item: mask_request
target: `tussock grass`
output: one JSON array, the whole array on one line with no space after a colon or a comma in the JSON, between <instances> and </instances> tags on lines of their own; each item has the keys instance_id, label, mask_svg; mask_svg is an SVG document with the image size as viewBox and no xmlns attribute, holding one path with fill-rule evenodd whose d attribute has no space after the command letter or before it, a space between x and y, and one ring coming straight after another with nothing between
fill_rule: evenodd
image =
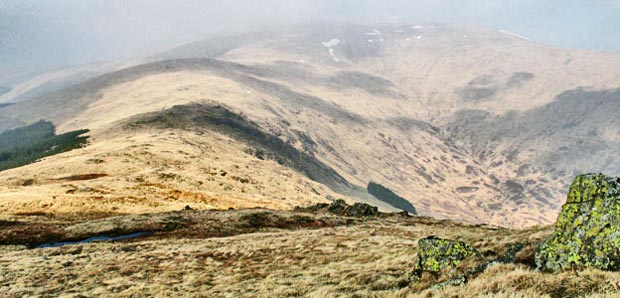
<instances>
[{"instance_id":1,"label":"tussock grass","mask_svg":"<svg viewBox=\"0 0 620 298\"><path fill-rule=\"evenodd\" d=\"M463 225L448 221L421 217L384 216L376 218L348 218L319 214L280 211L267 216L264 210L245 210L214 212L190 211L171 214L180 221L190 223L145 239L111 243L94 243L52 248L30 250L16 246L0 246L0 291L10 296L57 296L68 294L87 296L128 297L139 294L149 297L560 297L612 297L620 295L620 278L618 274L588 269L575 272L541 273L524 264L493 265L461 286L448 286L439 290L431 288L435 282L445 280L445 276L424 275L421 282L409 283L416 259L418 239L432 235L467 242L489 256L499 255L510 245L518 242L527 245L520 259L529 260L534 244L551 233L551 227L538 227L522 230ZM100 230L111 225L105 220L95 220L63 230L78 230L84 234L89 229ZM169 221L169 215L144 215L145 224L151 225ZM138 223L133 216L109 219L121 226ZM462 266L474 266L465 261Z\"/></svg>"}]
</instances>

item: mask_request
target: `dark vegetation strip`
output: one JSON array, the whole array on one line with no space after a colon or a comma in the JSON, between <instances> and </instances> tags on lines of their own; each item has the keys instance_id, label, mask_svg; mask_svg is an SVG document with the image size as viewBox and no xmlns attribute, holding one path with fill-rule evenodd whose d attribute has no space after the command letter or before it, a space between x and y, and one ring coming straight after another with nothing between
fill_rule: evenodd
<instances>
[{"instance_id":1,"label":"dark vegetation strip","mask_svg":"<svg viewBox=\"0 0 620 298\"><path fill-rule=\"evenodd\" d=\"M0 171L23 166L35 162L44 157L53 155L83 147L87 143L88 136L81 136L90 130L77 130L58 135L55 134L55 126L50 122L42 120L36 123L0 133Z\"/></svg>"},{"instance_id":2,"label":"dark vegetation strip","mask_svg":"<svg viewBox=\"0 0 620 298\"><path fill-rule=\"evenodd\" d=\"M407 200L399 196L389 189L377 183L370 182L367 188L368 192L374 196L378 199L395 207L396 208L406 211L412 214L417 214L415 207Z\"/></svg>"},{"instance_id":3,"label":"dark vegetation strip","mask_svg":"<svg viewBox=\"0 0 620 298\"><path fill-rule=\"evenodd\" d=\"M86 239L73 241L55 242L46 243L35 246L32 248L48 248L59 247L67 245L84 244L93 242L106 241L112 242L113 241L117 241L131 239L151 235L155 233L155 231L144 231L142 232L137 232L129 234L114 236L103 235L91 237Z\"/></svg>"},{"instance_id":4,"label":"dark vegetation strip","mask_svg":"<svg viewBox=\"0 0 620 298\"><path fill-rule=\"evenodd\" d=\"M79 219L72 223L8 222L0 221L0 245L23 245L29 248L57 247L67 245L83 244L98 241L115 241L137 239L164 239L171 238L202 239L216 237L226 237L249 233L258 232L265 229L284 229L291 230L330 227L354 224L365 219L361 217L357 218L335 216L318 212L312 215L308 211L301 213L255 209L219 211L197 211L190 208L182 211L178 211L147 215L125 215L93 220L83 221Z\"/></svg>"},{"instance_id":5,"label":"dark vegetation strip","mask_svg":"<svg viewBox=\"0 0 620 298\"><path fill-rule=\"evenodd\" d=\"M54 180L72 181L76 181L91 180L100 178L108 176L107 174L84 174L82 175L76 175L64 177L56 179Z\"/></svg>"}]
</instances>

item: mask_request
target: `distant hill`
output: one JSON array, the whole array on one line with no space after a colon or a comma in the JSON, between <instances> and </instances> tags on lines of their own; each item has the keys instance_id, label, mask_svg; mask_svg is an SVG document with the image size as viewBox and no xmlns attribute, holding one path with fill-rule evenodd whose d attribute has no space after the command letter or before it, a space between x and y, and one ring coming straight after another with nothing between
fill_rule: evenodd
<instances>
[{"instance_id":1,"label":"distant hill","mask_svg":"<svg viewBox=\"0 0 620 298\"><path fill-rule=\"evenodd\" d=\"M200 41L128 63L128 68L106 68L109 72L80 80L68 87L24 94L19 102L0 109L0 131L47 119L62 133L86 128L91 130L93 145L2 174L0 180L9 184L15 176L53 178L61 172L109 173L105 195L116 203L129 196L141 199L140 208L116 204L97 206L111 212L164 211L188 202L217 208L269 206L280 210L302 203L326 202L336 197L373 203L388 211L392 209L364 191L371 181L401 195L411 203L419 214L473 223L483 222L518 227L551 223L556 218L568 184L575 174L597 170L619 176L617 103L620 84L620 54L561 49L536 43L501 31L473 27L414 24L392 25L310 25ZM255 125L256 133L275 137L263 139L286 149L287 155L265 157L265 150L229 131L198 124L214 112L208 108L186 108L191 107L221 107ZM192 125L165 127L154 122L129 129L131 121L154 115L166 115L173 111L175 117L163 117L169 121L183 120ZM298 166L309 159L336 180L331 184ZM57 192L63 197L60 185L41 182L40 191ZM17 187L13 194L16 198L32 189ZM82 194L81 198L102 196L93 190ZM77 208L59 200L56 208ZM32 204L46 199L34 194ZM85 182L92 189L97 189L96 181ZM336 185L347 185L346 192Z\"/></svg>"}]
</instances>

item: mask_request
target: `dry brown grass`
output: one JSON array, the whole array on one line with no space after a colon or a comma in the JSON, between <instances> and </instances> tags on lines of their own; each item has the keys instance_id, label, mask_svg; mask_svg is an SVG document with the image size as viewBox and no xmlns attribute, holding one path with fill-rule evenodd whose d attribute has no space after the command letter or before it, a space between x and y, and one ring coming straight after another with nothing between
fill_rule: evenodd
<instances>
[{"instance_id":1,"label":"dry brown grass","mask_svg":"<svg viewBox=\"0 0 620 298\"><path fill-rule=\"evenodd\" d=\"M147 239L121 243L100 243L31 250L3 246L0 258L0 290L12 296L70 294L88 296L131 297L135 294L170 297L457 297L568 297L579 294L608 295L617 291L619 278L614 274L591 270L553 274L538 273L523 265L497 265L491 267L464 286L434 290L414 284L407 286L415 261L418 239L431 235L465 241L488 253L499 253L508 245L515 242L528 243L549 234L550 228L535 228L523 231L490 228L485 226L468 226L425 218L405 218L398 216L364 219L339 220L332 216L321 219L318 226L312 222L322 216L305 213L279 213L272 225L259 219L263 228L257 231L249 228L245 223L249 214L264 212L247 210L218 213L198 213L191 211L177 214L175 218L188 216L193 223ZM163 215L139 219L115 220L116 225L104 224L107 220L91 222L64 229L84 232L90 229L116 229L123 226L133 229L142 221L151 227L167 217ZM229 229L228 237L215 237L222 228ZM290 224L300 220L304 225ZM330 226L329 221L339 226Z\"/></svg>"},{"instance_id":2,"label":"dry brown grass","mask_svg":"<svg viewBox=\"0 0 620 298\"><path fill-rule=\"evenodd\" d=\"M155 130L102 136L87 147L47 158L40 162L0 173L0 219L31 218L37 216L68 220L86 212L96 215L123 214L136 214L180 210L188 205L196 209L219 209L264 207L272 209L285 209L327 201L326 197L343 198L326 187L310 180L302 175L271 160L261 160L245 152L247 145L213 132L167 131Z\"/></svg>"},{"instance_id":3,"label":"dry brown grass","mask_svg":"<svg viewBox=\"0 0 620 298\"><path fill-rule=\"evenodd\" d=\"M592 269L575 272L571 271L552 274L543 274L521 265L508 264L492 266L475 279L463 286L446 288L441 290L427 290L417 294L407 290L400 294L404 296L439 297L548 297L552 298L571 297L618 297L620 293L620 277L617 273L605 272Z\"/></svg>"}]
</instances>

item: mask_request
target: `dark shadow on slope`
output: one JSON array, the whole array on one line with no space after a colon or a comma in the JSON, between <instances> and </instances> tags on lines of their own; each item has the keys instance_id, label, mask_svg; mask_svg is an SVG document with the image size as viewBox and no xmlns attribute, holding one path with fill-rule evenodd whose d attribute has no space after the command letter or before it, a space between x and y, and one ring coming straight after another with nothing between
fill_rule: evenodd
<instances>
[{"instance_id":1,"label":"dark shadow on slope","mask_svg":"<svg viewBox=\"0 0 620 298\"><path fill-rule=\"evenodd\" d=\"M374 196L378 199L391 205L397 208L408 212L415 215L417 214L415 207L407 200L398 195L389 189L377 183L370 182L367 187L368 192Z\"/></svg>"},{"instance_id":2,"label":"dark shadow on slope","mask_svg":"<svg viewBox=\"0 0 620 298\"><path fill-rule=\"evenodd\" d=\"M205 128L225 134L247 143L251 146L262 149L276 156L279 163L292 168L302 173L311 179L326 185L338 192L350 192L354 186L332 169L311 156L298 150L291 145L270 134L265 132L256 124L220 105L190 104L188 105L177 105L165 111L147 114L137 117L128 127L150 126L162 128L173 128L190 129L194 127Z\"/></svg>"},{"instance_id":3,"label":"dark shadow on slope","mask_svg":"<svg viewBox=\"0 0 620 298\"><path fill-rule=\"evenodd\" d=\"M520 168L527 164L528 171L540 171L556 182L550 184L545 179L522 181L517 177L512 178L525 188L517 187L504 183L501 188L507 196L516 201L523 200L524 196L534 197L540 204L549 205L553 198L549 186L566 184L575 175L582 173L602 171L616 175L620 175L620 163L617 158L620 154L620 115L620 89L600 90L591 91L580 88L561 93L551 102L543 106L522 112L513 111L497 116L478 110L461 110L453 116L452 122L442 129L442 134L450 141L468 149L470 154L483 162L488 162L492 166L499 159L503 158L502 162L515 162L517 166L524 161ZM528 75L520 75L527 79Z\"/></svg>"},{"instance_id":4,"label":"dark shadow on slope","mask_svg":"<svg viewBox=\"0 0 620 298\"><path fill-rule=\"evenodd\" d=\"M615 157L619 154L620 120L617 116L620 112L620 89L589 91L582 89L577 89L564 92L556 97L554 101L542 107L522 112L510 112L500 116L493 116L486 112L477 110L459 111L445 131L448 138L458 142L468 144L472 154L484 158L485 152L492 151L495 146L503 142L511 142L520 152L530 148L545 147L551 149L544 151L537 150L536 159L537 165L559 173L562 168L579 172L588 172L602 170L612 173L620 173L620 164Z\"/></svg>"},{"instance_id":5,"label":"dark shadow on slope","mask_svg":"<svg viewBox=\"0 0 620 298\"><path fill-rule=\"evenodd\" d=\"M0 133L0 171L25 165L35 162L41 158L49 156L82 147L86 142L89 136L81 136L89 131L87 130L79 130L56 135L54 125L50 122L44 121L40 121L31 125Z\"/></svg>"}]
</instances>

